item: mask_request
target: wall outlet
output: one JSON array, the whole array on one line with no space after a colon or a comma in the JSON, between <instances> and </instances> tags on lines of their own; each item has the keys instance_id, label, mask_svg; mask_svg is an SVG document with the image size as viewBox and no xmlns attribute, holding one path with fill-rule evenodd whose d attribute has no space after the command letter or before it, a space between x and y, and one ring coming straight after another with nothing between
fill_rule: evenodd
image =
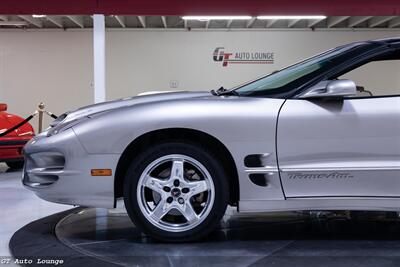
<instances>
[{"instance_id":1,"label":"wall outlet","mask_svg":"<svg viewBox=\"0 0 400 267\"><path fill-rule=\"evenodd\" d=\"M179 86L179 81L177 80L171 80L169 84L170 88L178 88Z\"/></svg>"}]
</instances>

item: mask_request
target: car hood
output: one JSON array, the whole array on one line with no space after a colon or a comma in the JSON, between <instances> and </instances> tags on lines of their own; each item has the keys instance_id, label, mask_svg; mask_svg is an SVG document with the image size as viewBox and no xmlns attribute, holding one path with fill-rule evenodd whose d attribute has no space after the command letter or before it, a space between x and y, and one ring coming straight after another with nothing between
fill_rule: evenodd
<instances>
[{"instance_id":1,"label":"car hood","mask_svg":"<svg viewBox=\"0 0 400 267\"><path fill-rule=\"evenodd\" d=\"M14 126L8 118L8 113L4 112L0 112L0 132L2 133L6 131L12 127ZM16 131L13 131L6 135L9 136L17 136L17 135Z\"/></svg>"},{"instance_id":2,"label":"car hood","mask_svg":"<svg viewBox=\"0 0 400 267\"><path fill-rule=\"evenodd\" d=\"M201 97L212 95L207 91L199 91L195 92L183 91L181 92L168 92L162 93L148 94L132 97L109 101L82 107L73 111L67 112L61 115L49 125L53 126L52 127L69 122L78 120L84 117L89 117L96 114L110 111L134 105L142 104L161 101L170 100Z\"/></svg>"},{"instance_id":3,"label":"car hood","mask_svg":"<svg viewBox=\"0 0 400 267\"><path fill-rule=\"evenodd\" d=\"M23 121L24 119L19 116L3 111L1 112L0 113L0 133L3 133L9 129L15 126L19 123ZM0 138L14 137L25 136L31 136L35 133L34 132L32 127L28 122L20 127Z\"/></svg>"}]
</instances>

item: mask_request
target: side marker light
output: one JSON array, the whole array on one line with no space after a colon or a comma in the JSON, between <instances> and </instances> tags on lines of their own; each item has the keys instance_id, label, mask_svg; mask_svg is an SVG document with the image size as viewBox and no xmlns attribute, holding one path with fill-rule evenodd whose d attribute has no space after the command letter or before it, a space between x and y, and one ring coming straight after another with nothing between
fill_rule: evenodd
<instances>
[{"instance_id":1,"label":"side marker light","mask_svg":"<svg viewBox=\"0 0 400 267\"><path fill-rule=\"evenodd\" d=\"M110 169L92 169L91 171L91 175L94 176L111 176L112 174L112 170Z\"/></svg>"}]
</instances>

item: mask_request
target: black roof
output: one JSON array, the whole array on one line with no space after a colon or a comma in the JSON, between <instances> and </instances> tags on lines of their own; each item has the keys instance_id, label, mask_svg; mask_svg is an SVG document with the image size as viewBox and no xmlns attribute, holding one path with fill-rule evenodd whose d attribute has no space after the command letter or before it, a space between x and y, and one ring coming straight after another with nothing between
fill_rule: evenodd
<instances>
[{"instance_id":1,"label":"black roof","mask_svg":"<svg viewBox=\"0 0 400 267\"><path fill-rule=\"evenodd\" d=\"M389 38L377 39L371 41L378 42L382 42L390 44L392 43L396 43L400 42L400 37L387 37Z\"/></svg>"}]
</instances>

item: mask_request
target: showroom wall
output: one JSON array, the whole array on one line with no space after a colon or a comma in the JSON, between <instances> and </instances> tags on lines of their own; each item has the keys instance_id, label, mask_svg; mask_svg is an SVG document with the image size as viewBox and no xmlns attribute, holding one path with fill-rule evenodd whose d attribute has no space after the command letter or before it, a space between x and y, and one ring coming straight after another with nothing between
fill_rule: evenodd
<instances>
[{"instance_id":1,"label":"showroom wall","mask_svg":"<svg viewBox=\"0 0 400 267\"><path fill-rule=\"evenodd\" d=\"M107 86L108 90L107 97L112 99L124 96L134 95L140 92L152 90L208 90L218 88L222 85L226 88L232 87L279 69L308 57L336 46L356 41L394 36L400 36L400 31L314 31L288 31L238 31L164 32L113 31L107 33ZM213 53L216 47L224 47L224 53L251 53L273 53L274 59L273 64L229 64L224 68L222 62L213 62ZM400 85L399 74L400 64L396 62L385 69L378 68L379 72L390 80L385 80L390 86L394 83ZM373 75L369 72L364 72L356 77L368 84L376 80L377 73ZM178 88L174 89L172 85L178 83ZM390 77L389 73L394 73Z\"/></svg>"},{"instance_id":2,"label":"showroom wall","mask_svg":"<svg viewBox=\"0 0 400 267\"><path fill-rule=\"evenodd\" d=\"M45 103L48 110L57 114L69 109L74 108L91 103L93 96L91 85L93 73L92 68L92 36L90 31L75 32L51 31L22 31L14 31L0 32L0 101L8 104L9 111L25 117L29 115L37 108L37 104L41 101ZM33 123L36 129L37 117ZM48 125L48 117L44 122Z\"/></svg>"},{"instance_id":3,"label":"showroom wall","mask_svg":"<svg viewBox=\"0 0 400 267\"><path fill-rule=\"evenodd\" d=\"M307 31L303 30L267 31L258 30L240 31L168 31L108 30L106 34L107 86L107 99L112 99L135 95L141 92L155 90L209 90L223 86L228 88L278 69L307 57L335 46L354 41L400 35L400 31L377 30L352 31L348 30L335 30ZM56 30L10 31L2 30L0 34L0 101L8 103L10 111L25 116L32 112L40 100L47 104L48 110L58 113L84 105L92 103L92 34L91 30L65 31ZM399 65L394 65L389 68L379 68L380 73L372 75L358 74L357 78L373 83L377 76L383 76L389 85L400 84ZM250 62L252 57L268 57L268 64L230 63L224 67L222 61L214 61L213 54L216 47L220 47L215 58L219 59L220 53L232 53L231 59L237 56Z\"/></svg>"}]
</instances>

